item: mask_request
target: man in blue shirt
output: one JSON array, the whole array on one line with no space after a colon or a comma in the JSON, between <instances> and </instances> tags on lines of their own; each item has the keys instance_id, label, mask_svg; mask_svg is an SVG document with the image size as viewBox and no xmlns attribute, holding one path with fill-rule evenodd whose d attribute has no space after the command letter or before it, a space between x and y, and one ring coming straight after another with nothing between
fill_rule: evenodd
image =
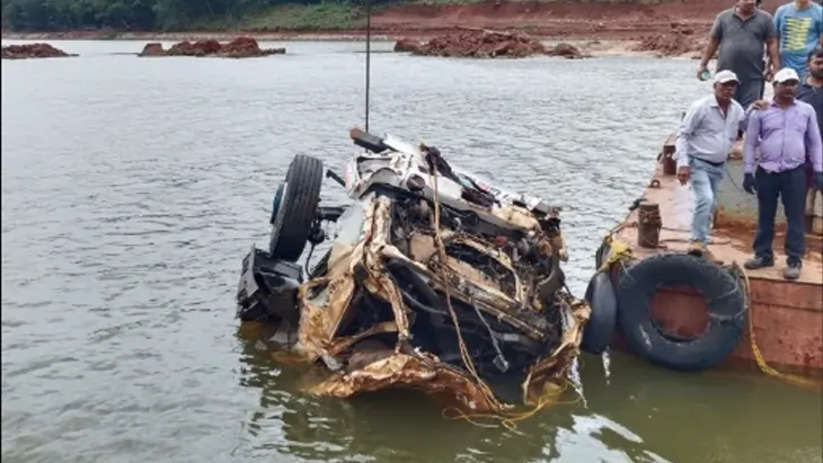
<instances>
[{"instance_id":1,"label":"man in blue shirt","mask_svg":"<svg viewBox=\"0 0 823 463\"><path fill-rule=\"evenodd\" d=\"M809 0L794 0L793 2L782 5L777 10L774 17L774 23L778 33L780 58L781 66L793 68L798 74L802 82L808 72L806 63L808 54L819 44L823 43L823 7Z\"/></svg>"}]
</instances>

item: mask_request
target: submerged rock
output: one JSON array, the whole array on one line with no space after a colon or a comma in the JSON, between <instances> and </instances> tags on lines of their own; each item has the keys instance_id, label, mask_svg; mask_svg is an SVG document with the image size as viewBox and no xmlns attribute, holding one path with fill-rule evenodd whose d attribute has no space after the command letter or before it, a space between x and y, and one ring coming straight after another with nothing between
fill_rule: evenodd
<instances>
[{"instance_id":1,"label":"submerged rock","mask_svg":"<svg viewBox=\"0 0 823 463\"><path fill-rule=\"evenodd\" d=\"M46 43L36 43L32 44L18 45L2 46L2 59L8 59L39 58L78 56L75 54L69 54Z\"/></svg>"},{"instance_id":2,"label":"submerged rock","mask_svg":"<svg viewBox=\"0 0 823 463\"><path fill-rule=\"evenodd\" d=\"M194 56L198 57L211 56L238 58L264 56L275 54L285 54L285 48L261 49L255 39L248 37L239 37L223 45L215 39L202 40L194 42L185 41L175 44L167 50L163 50L161 43L148 43L139 56Z\"/></svg>"}]
</instances>

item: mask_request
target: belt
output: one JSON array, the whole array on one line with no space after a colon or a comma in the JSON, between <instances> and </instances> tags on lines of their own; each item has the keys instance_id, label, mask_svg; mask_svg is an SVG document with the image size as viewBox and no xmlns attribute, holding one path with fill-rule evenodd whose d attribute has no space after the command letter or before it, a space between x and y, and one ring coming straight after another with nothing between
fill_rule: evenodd
<instances>
[{"instance_id":1,"label":"belt","mask_svg":"<svg viewBox=\"0 0 823 463\"><path fill-rule=\"evenodd\" d=\"M799 169L805 168L805 165L801 164L802 165L798 166L788 169L776 171L767 170L762 167L763 166L757 165L757 169L765 173L765 174L774 175L793 171Z\"/></svg>"},{"instance_id":2,"label":"belt","mask_svg":"<svg viewBox=\"0 0 823 463\"><path fill-rule=\"evenodd\" d=\"M711 165L715 167L722 167L725 163L725 161L718 162L714 162L693 156L692 157L692 158L706 163Z\"/></svg>"}]
</instances>

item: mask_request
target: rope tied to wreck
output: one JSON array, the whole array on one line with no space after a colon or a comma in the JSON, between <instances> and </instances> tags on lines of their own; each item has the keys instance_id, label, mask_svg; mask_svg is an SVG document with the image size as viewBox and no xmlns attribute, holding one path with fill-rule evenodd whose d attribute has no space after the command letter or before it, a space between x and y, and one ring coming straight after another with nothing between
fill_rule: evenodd
<instances>
[{"instance_id":1,"label":"rope tied to wreck","mask_svg":"<svg viewBox=\"0 0 823 463\"><path fill-rule=\"evenodd\" d=\"M486 383L481 379L471 358L463 338L458 318L452 305L450 287L445 270L447 257L440 230L440 206L437 173L434 156L439 156L439 151L431 150L424 146L424 150L429 169L429 173L433 186L434 241L439 258L443 265L438 266L445 293L447 306L456 332L460 354L464 365L475 380L482 394L496 412L510 407L499 401Z\"/></svg>"},{"instance_id":2,"label":"rope tied to wreck","mask_svg":"<svg viewBox=\"0 0 823 463\"><path fill-rule=\"evenodd\" d=\"M517 430L517 422L531 418L545 407L551 405L573 405L579 403L583 398L578 393L574 399L566 401L556 400L561 396L569 389L569 382L567 379L562 385L555 388L544 388L543 393L538 399L534 407L524 412L516 412L510 411L499 413L467 413L460 409L455 407L450 407L443 410L441 414L444 418L452 420L462 419L475 426L486 428L497 428L501 426L511 431ZM486 420L491 421L489 424L480 420ZM545 383L548 385L555 383Z\"/></svg>"},{"instance_id":3,"label":"rope tied to wreck","mask_svg":"<svg viewBox=\"0 0 823 463\"><path fill-rule=\"evenodd\" d=\"M569 381L565 380L562 386L555 384L556 388L546 388L550 383L546 383L541 395L532 409L522 412L512 410L513 405L504 403L497 399L490 387L479 375L467 348L462 335L459 321L451 301L451 293L446 270L447 254L442 239L440 228L440 207L437 168L437 159L440 155L439 150L421 145L421 150L425 153L433 188L434 242L439 258L443 265L438 266L446 298L446 302L455 330L462 362L475 381L482 394L494 411L493 413L467 413L457 407L449 407L442 410L442 416L447 419L462 419L478 427L493 428L502 426L512 431L516 429L516 422L530 418L548 405L567 404L574 404L582 400L579 394L574 400L563 402L555 400L568 389ZM491 420L498 424L484 423L477 420ZM448 411L455 411L451 415Z\"/></svg>"}]
</instances>

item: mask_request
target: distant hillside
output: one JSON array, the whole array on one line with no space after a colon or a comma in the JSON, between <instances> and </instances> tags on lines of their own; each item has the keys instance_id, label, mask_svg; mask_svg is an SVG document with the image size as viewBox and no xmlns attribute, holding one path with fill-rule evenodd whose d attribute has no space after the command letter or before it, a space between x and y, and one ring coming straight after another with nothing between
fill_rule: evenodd
<instances>
[{"instance_id":1,"label":"distant hillside","mask_svg":"<svg viewBox=\"0 0 823 463\"><path fill-rule=\"evenodd\" d=\"M329 0L154 0L1 0L4 32L85 31L107 31L112 34L137 31L351 31L363 28L365 23L364 1ZM427 0L423 1L380 1L373 4L373 25L376 30L392 33L420 33L458 27L516 28L547 36L579 35L628 37L640 33L663 31L672 20L705 29L719 11L732 5L733 1L701 0L586 0L506 1L502 0L457 2L449 0ZM764 8L772 12L782 2L765 0Z\"/></svg>"}]
</instances>

